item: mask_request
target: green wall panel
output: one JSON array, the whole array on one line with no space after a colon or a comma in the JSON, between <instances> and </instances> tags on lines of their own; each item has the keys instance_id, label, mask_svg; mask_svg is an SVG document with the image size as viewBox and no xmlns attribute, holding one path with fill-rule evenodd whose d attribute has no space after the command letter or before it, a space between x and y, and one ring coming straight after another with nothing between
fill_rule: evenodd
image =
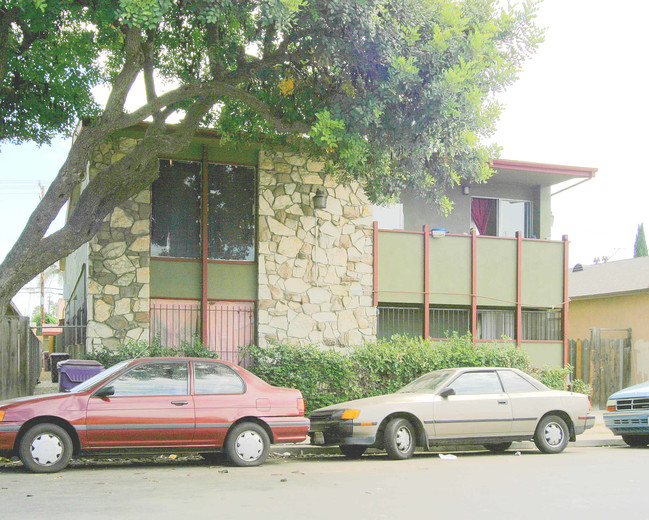
<instances>
[{"instance_id":1,"label":"green wall panel","mask_svg":"<svg viewBox=\"0 0 649 520\"><path fill-rule=\"evenodd\" d=\"M444 236L446 237L430 238L429 255L429 279L430 301L431 305L471 305L471 237Z\"/></svg>"},{"instance_id":2,"label":"green wall panel","mask_svg":"<svg viewBox=\"0 0 649 520\"><path fill-rule=\"evenodd\" d=\"M479 237L477 243L477 306L514 307L516 302L517 292L517 245L516 240Z\"/></svg>"},{"instance_id":3,"label":"green wall panel","mask_svg":"<svg viewBox=\"0 0 649 520\"><path fill-rule=\"evenodd\" d=\"M551 307L560 308L563 301L564 253L564 244L555 242L544 242L524 240L522 246L522 302L524 307Z\"/></svg>"},{"instance_id":4,"label":"green wall panel","mask_svg":"<svg viewBox=\"0 0 649 520\"><path fill-rule=\"evenodd\" d=\"M150 274L150 292L152 298L184 298L201 299L201 283L202 279L201 270L201 264L197 262L167 261L151 259Z\"/></svg>"},{"instance_id":5,"label":"green wall panel","mask_svg":"<svg viewBox=\"0 0 649 520\"><path fill-rule=\"evenodd\" d=\"M523 343L521 345L522 349L529 353L532 366L539 368L543 368L547 367L554 368L563 366L563 342L528 343Z\"/></svg>"},{"instance_id":6,"label":"green wall panel","mask_svg":"<svg viewBox=\"0 0 649 520\"><path fill-rule=\"evenodd\" d=\"M256 300L257 296L256 269L256 264L248 264L208 263L208 299L217 299Z\"/></svg>"},{"instance_id":7,"label":"green wall panel","mask_svg":"<svg viewBox=\"0 0 649 520\"><path fill-rule=\"evenodd\" d=\"M378 285L380 302L405 303L423 303L423 289L424 277L423 266L424 252L423 235L416 233L379 232L378 247Z\"/></svg>"},{"instance_id":8,"label":"green wall panel","mask_svg":"<svg viewBox=\"0 0 649 520\"><path fill-rule=\"evenodd\" d=\"M151 259L151 298L184 298L201 299L202 293L202 277L201 266L200 262L164 261ZM208 299L256 300L256 264L249 264L209 263L208 268Z\"/></svg>"}]
</instances>

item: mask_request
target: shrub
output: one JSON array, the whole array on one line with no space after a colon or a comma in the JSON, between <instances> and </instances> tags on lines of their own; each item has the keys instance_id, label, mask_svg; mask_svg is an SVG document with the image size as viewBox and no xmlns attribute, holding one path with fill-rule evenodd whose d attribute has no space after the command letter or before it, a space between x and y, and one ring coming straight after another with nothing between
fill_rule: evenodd
<instances>
[{"instance_id":1,"label":"shrub","mask_svg":"<svg viewBox=\"0 0 649 520\"><path fill-rule=\"evenodd\" d=\"M439 369L463 366L505 366L526 370L530 367L528 354L510 344L479 344L474 346L470 335L461 336L453 335L447 341L437 342L409 336L395 336L391 339L340 350L323 350L313 345L299 347L274 344L264 347L253 346L246 349L251 361L249 370L273 385L300 389L306 399L307 413L321 407L357 398L395 392L422 374Z\"/></svg>"},{"instance_id":2,"label":"shrub","mask_svg":"<svg viewBox=\"0 0 649 520\"><path fill-rule=\"evenodd\" d=\"M124 360L145 357L189 357L218 358L217 352L212 351L201 342L200 338L194 337L191 342L181 342L180 347L166 347L161 345L159 338L155 338L150 344L145 341L132 341L113 350L103 345L91 353L86 354L86 359L90 359L98 361L106 368L114 365Z\"/></svg>"}]
</instances>

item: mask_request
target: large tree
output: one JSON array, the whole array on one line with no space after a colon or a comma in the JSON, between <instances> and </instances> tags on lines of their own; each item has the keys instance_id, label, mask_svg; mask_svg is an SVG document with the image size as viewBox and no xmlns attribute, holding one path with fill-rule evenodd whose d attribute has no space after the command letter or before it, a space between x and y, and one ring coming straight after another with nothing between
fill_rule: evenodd
<instances>
[{"instance_id":1,"label":"large tree","mask_svg":"<svg viewBox=\"0 0 649 520\"><path fill-rule=\"evenodd\" d=\"M648 250L643 224L640 224L638 227L637 233L634 245L634 258L646 256L649 256L649 248Z\"/></svg>"},{"instance_id":2,"label":"large tree","mask_svg":"<svg viewBox=\"0 0 649 520\"><path fill-rule=\"evenodd\" d=\"M158 175L157 155L183 150L201 125L216 128L226 139L263 141L269 146L282 145L325 158L330 174L363 182L374 202L397 197L404 189L415 190L446 210L451 206L445 194L449 188L467 180L485 180L490 174L488 160L496 155L495 147L484 144L493 131L500 107L493 96L514 81L524 59L535 50L542 33L534 24L535 2L525 2L519 7L499 8L499 0L119 0L0 0L0 140L46 142L55 132L69 130L75 117L84 118L64 164L0 268L0 308L28 280L90 239L113 208L148 186ZM61 230L46 236L47 228L86 174L86 167L94 149L120 130L149 121L141 140L127 155L90 179ZM127 96L136 81L144 81L146 96L137 110L125 111ZM107 102L102 107L95 105L90 89L102 80L111 88ZM173 126L168 123L173 115L181 121Z\"/></svg>"}]
</instances>

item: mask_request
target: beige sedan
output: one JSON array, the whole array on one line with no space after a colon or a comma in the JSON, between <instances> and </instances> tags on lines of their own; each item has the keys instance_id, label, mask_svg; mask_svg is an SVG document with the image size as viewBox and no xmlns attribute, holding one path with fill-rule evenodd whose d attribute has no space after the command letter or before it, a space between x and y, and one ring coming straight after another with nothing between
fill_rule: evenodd
<instances>
[{"instance_id":1,"label":"beige sedan","mask_svg":"<svg viewBox=\"0 0 649 520\"><path fill-rule=\"evenodd\" d=\"M311 425L309 434L313 444L339 445L342 453L351 458L359 457L370 447L385 449L391 459L406 459L411 457L418 446L428 450L436 446L465 444L480 445L493 452L501 452L509 448L513 441L533 440L542 453L561 453L578 434L593 426L595 418L589 414L590 404L587 395L549 389L537 380L518 370L509 368L459 368L429 372L395 393L346 402L316 410L310 416Z\"/></svg>"}]
</instances>

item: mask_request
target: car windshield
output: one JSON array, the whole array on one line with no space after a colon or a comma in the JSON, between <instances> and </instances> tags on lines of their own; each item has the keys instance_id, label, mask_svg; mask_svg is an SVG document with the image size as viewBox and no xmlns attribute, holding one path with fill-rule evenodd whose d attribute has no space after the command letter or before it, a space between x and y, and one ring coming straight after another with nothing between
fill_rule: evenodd
<instances>
[{"instance_id":1,"label":"car windshield","mask_svg":"<svg viewBox=\"0 0 649 520\"><path fill-rule=\"evenodd\" d=\"M121 369L130 362L130 360L126 360L116 364L109 368L97 374L76 386L71 389L69 393L75 393L82 392L91 388L100 382L104 380L109 378Z\"/></svg>"},{"instance_id":2,"label":"car windshield","mask_svg":"<svg viewBox=\"0 0 649 520\"><path fill-rule=\"evenodd\" d=\"M440 371L430 372L420 377L407 385L398 391L402 393L433 393L455 372L450 370L442 370Z\"/></svg>"}]
</instances>

